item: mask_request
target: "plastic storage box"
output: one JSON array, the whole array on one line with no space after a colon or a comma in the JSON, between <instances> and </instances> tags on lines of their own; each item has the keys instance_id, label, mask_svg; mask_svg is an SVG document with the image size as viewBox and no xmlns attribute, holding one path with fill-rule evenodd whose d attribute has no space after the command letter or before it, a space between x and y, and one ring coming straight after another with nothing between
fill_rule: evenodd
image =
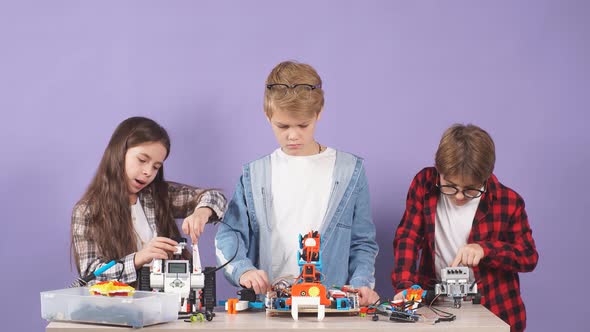
<instances>
[{"instance_id":1,"label":"plastic storage box","mask_svg":"<svg viewBox=\"0 0 590 332\"><path fill-rule=\"evenodd\" d=\"M95 323L129 326L137 328L153 324L178 320L179 299L177 294L136 291L133 296L125 297L113 297L90 295L88 287L80 287L41 292L41 313L43 318L49 321L69 321Z\"/></svg>"}]
</instances>

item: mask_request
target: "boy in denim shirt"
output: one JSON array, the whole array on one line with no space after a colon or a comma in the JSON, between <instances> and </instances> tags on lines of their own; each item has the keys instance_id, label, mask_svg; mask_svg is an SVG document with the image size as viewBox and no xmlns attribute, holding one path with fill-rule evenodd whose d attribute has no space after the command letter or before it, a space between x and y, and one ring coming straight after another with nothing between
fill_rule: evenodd
<instances>
[{"instance_id":1,"label":"boy in denim shirt","mask_svg":"<svg viewBox=\"0 0 590 332\"><path fill-rule=\"evenodd\" d=\"M272 280L278 278L296 278L299 274L299 267L297 263L298 235L318 229L322 237L322 282L328 286L349 284L359 289L360 304L365 305L375 302L379 297L374 290L374 266L378 248L375 238L375 229L371 216L368 185L362 159L354 155L336 150L318 143L314 138L315 128L324 106L324 95L321 78L310 65L287 61L276 66L267 78L264 102L264 110L280 147L270 154L245 165L223 221L239 232L239 241L227 225L221 224L215 240L218 263L223 264L232 258L238 245L237 255L224 269L225 276L234 285L254 289L257 294L265 293L270 287Z\"/></svg>"}]
</instances>

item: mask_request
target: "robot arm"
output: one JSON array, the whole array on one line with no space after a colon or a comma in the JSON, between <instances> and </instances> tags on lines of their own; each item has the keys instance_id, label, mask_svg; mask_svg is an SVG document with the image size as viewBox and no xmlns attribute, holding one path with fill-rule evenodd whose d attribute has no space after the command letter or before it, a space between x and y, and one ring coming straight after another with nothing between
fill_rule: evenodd
<instances>
[{"instance_id":1,"label":"robot arm","mask_svg":"<svg viewBox=\"0 0 590 332\"><path fill-rule=\"evenodd\" d=\"M192 271L190 280L191 290L200 290L204 288L205 281L205 277L202 269L199 251L198 247L195 243L192 250Z\"/></svg>"}]
</instances>

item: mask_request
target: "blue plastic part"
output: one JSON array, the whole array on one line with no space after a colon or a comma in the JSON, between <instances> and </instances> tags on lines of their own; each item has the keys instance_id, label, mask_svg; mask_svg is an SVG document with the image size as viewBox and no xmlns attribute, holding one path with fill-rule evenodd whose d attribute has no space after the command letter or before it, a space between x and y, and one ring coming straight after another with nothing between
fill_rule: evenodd
<instances>
[{"instance_id":1,"label":"blue plastic part","mask_svg":"<svg viewBox=\"0 0 590 332\"><path fill-rule=\"evenodd\" d=\"M274 309L279 310L283 310L288 311L291 309L289 305L286 304L286 298L276 298L274 301Z\"/></svg>"},{"instance_id":2,"label":"blue plastic part","mask_svg":"<svg viewBox=\"0 0 590 332\"><path fill-rule=\"evenodd\" d=\"M297 251L297 258L298 264L300 268L304 266L306 264L311 264L315 265L316 270L321 273L322 269L322 258L321 249L320 251L318 261L306 262L301 256L301 251ZM302 239L303 239L302 235L300 233L299 237L300 249L303 249ZM323 238L320 234L320 242L322 242Z\"/></svg>"},{"instance_id":3,"label":"blue plastic part","mask_svg":"<svg viewBox=\"0 0 590 332\"><path fill-rule=\"evenodd\" d=\"M262 302L249 302L248 304L249 308L256 309L263 309L264 307L264 303Z\"/></svg>"},{"instance_id":4,"label":"blue plastic part","mask_svg":"<svg viewBox=\"0 0 590 332\"><path fill-rule=\"evenodd\" d=\"M350 302L348 298L337 298L336 301L336 309L341 310L346 310L350 309Z\"/></svg>"},{"instance_id":5,"label":"blue plastic part","mask_svg":"<svg viewBox=\"0 0 590 332\"><path fill-rule=\"evenodd\" d=\"M116 262L117 261L113 260L111 261L102 267L98 269L93 272L94 276L98 276L116 264Z\"/></svg>"}]
</instances>

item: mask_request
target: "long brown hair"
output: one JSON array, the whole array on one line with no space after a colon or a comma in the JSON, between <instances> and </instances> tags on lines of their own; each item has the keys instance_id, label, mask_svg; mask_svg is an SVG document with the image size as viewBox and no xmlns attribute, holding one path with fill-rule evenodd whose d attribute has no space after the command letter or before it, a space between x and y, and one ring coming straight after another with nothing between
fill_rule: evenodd
<instances>
[{"instance_id":1,"label":"long brown hair","mask_svg":"<svg viewBox=\"0 0 590 332\"><path fill-rule=\"evenodd\" d=\"M129 198L125 169L125 157L128 149L146 143L159 142L167 149L166 158L170 152L170 139L165 129L151 119L140 117L133 117L125 120L116 128L105 150L95 175L79 203L85 205L90 219L90 223L85 236L98 244L98 256L104 260L119 259L138 250L131 217ZM168 195L168 186L164 179L164 168L162 164L150 185L141 191L151 191L154 199L156 223L158 235L172 238L179 237L180 233L172 215ZM77 268L80 272L79 259L79 254L72 248ZM72 244L73 242L73 227L72 229Z\"/></svg>"}]
</instances>

